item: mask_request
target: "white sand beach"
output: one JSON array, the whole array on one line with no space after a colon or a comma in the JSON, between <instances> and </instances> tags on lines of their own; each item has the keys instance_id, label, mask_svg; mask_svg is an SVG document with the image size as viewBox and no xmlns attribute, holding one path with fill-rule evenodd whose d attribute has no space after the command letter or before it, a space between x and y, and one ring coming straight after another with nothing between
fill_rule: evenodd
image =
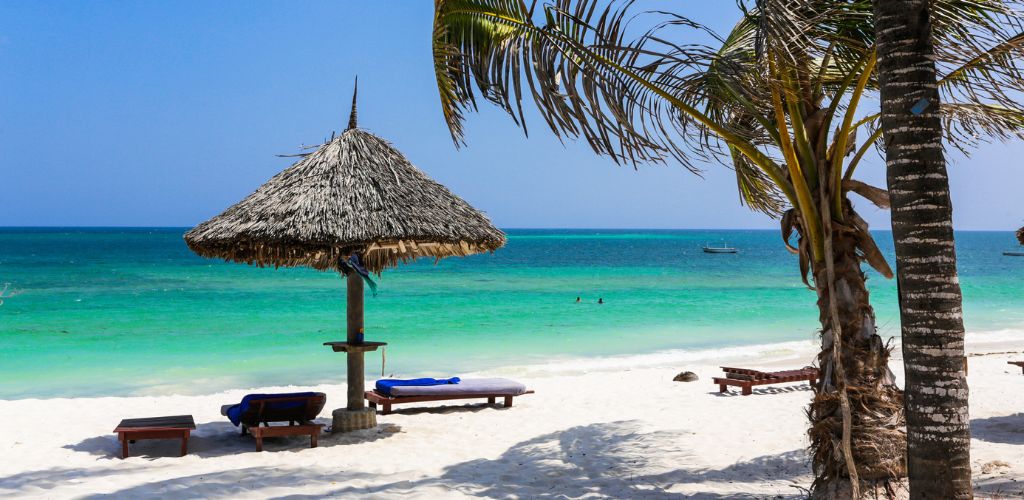
<instances>
[{"instance_id":1,"label":"white sand beach","mask_svg":"<svg viewBox=\"0 0 1024 500\"><path fill-rule=\"evenodd\" d=\"M616 498L756 498L799 497L811 481L806 449L804 410L811 393L805 383L756 389L752 396L719 395L710 378L719 374L720 363L763 368L804 366L814 354L813 343L805 342L703 353L678 353L558 363L494 372L526 382L537 393L517 398L513 409L480 404L441 407L438 402L380 417L378 429L322 437L318 448L309 450L306 438L269 438L264 452L256 453L252 437L239 437L237 429L218 413L220 404L236 402L247 392L241 390L203 396L124 397L0 401L0 450L0 497L67 498L112 496L116 498L309 498L332 497L419 498L497 497ZM1006 360L1023 358L1020 341L996 336L973 336L969 341L974 475L980 497L1015 498L1024 496L1024 374ZM177 441L142 441L132 446L132 456L122 461L113 429L121 418L182 414L192 413L197 424L187 457L177 457ZM329 385L310 388L328 393L328 404L319 421L330 424L330 409L344 405L345 386ZM693 370L702 380L692 383L671 382L680 370ZM902 364L897 348L891 364L900 377ZM263 387L258 392L296 389Z\"/></svg>"}]
</instances>

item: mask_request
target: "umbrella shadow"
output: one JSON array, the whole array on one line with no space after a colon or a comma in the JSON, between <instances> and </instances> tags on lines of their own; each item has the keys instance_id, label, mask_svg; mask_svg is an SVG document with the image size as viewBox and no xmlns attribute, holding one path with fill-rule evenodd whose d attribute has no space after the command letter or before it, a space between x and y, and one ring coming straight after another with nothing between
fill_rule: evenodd
<instances>
[{"instance_id":1,"label":"umbrella shadow","mask_svg":"<svg viewBox=\"0 0 1024 500\"><path fill-rule=\"evenodd\" d=\"M976 419L970 421L971 432L972 438L994 443L1017 444L1024 444L1024 413L1017 413L1017 414Z\"/></svg>"},{"instance_id":2,"label":"umbrella shadow","mask_svg":"<svg viewBox=\"0 0 1024 500\"><path fill-rule=\"evenodd\" d=\"M228 422L217 421L199 424L190 437L188 447L188 454L206 458L240 454L255 451L255 440L251 435L241 436L239 428ZM319 418L314 421L324 426L318 441L318 447L328 447L369 442L385 439L401 431L401 427L395 424L383 423L376 428L339 434L324 432L330 423L330 419ZM180 439L168 439L166 440L141 440L129 445L130 456L153 460L165 458L177 458L180 452ZM103 458L120 460L121 445L115 434L87 438L78 443L64 446L64 448L97 456ZM309 448L309 436L288 436L286 437L264 437L264 452L278 452L299 453Z\"/></svg>"}]
</instances>

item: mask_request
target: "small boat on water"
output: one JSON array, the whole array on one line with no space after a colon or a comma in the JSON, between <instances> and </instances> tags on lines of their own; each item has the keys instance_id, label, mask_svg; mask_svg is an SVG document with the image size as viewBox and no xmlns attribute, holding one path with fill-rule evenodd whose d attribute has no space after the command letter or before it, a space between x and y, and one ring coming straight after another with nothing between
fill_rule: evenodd
<instances>
[{"instance_id":1,"label":"small boat on water","mask_svg":"<svg viewBox=\"0 0 1024 500\"><path fill-rule=\"evenodd\" d=\"M1007 251L1003 252L1004 257L1005 256L1024 256L1024 251Z\"/></svg>"},{"instance_id":2,"label":"small boat on water","mask_svg":"<svg viewBox=\"0 0 1024 500\"><path fill-rule=\"evenodd\" d=\"M728 253L730 254L739 252L736 248L730 247L723 243L723 245L719 247L709 246L711 245L705 244L702 249L706 253Z\"/></svg>"}]
</instances>

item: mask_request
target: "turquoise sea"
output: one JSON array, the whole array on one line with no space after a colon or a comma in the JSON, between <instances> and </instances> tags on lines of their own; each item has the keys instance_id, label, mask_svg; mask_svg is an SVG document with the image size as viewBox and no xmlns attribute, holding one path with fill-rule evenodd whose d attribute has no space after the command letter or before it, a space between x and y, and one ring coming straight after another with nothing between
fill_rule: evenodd
<instances>
[{"instance_id":1,"label":"turquoise sea","mask_svg":"<svg viewBox=\"0 0 1024 500\"><path fill-rule=\"evenodd\" d=\"M491 255L420 262L386 272L379 280L379 295L366 298L366 339L388 341L386 371L402 375L447 374L562 359L648 353L668 349L696 350L814 338L816 327L815 295L800 284L795 257L785 251L777 231L638 230L523 230L509 230L508 246ZM338 275L303 269L265 269L199 258L186 249L180 228L60 228L32 229L0 228L0 291L8 284L0 306L0 399L100 395L195 393L272 385L334 383L344 381L344 358L320 344L344 338L344 282ZM961 232L956 235L968 331L1024 330L1024 258L1001 255L1016 246L1010 232ZM882 335L899 335L894 283L869 271L869 281ZM703 254L702 244L723 242L740 248L738 255ZM876 237L891 259L891 234L879 231ZM368 371L380 373L380 356L368 356Z\"/></svg>"}]
</instances>

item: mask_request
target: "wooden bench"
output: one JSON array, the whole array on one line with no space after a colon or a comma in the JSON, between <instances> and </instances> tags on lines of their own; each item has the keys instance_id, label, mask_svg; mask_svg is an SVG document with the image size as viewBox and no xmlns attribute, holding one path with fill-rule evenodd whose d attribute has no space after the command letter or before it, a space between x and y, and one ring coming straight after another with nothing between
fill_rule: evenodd
<instances>
[{"instance_id":1,"label":"wooden bench","mask_svg":"<svg viewBox=\"0 0 1024 500\"><path fill-rule=\"evenodd\" d=\"M380 393L375 390L365 392L364 397L368 401L371 408L377 408L380 404L380 411L383 416L392 413L392 405L420 402L424 402L467 399L479 399L486 398L489 404L495 404L498 397L503 398L503 405L507 408L512 406L515 395L499 394L488 394L484 393L476 394L444 395L406 396L390 396ZM528 390L521 394L533 394L534 390Z\"/></svg>"},{"instance_id":2,"label":"wooden bench","mask_svg":"<svg viewBox=\"0 0 1024 500\"><path fill-rule=\"evenodd\" d=\"M196 428L193 417L189 415L157 417L130 419L123 419L113 431L118 434L118 438L121 443L121 454L123 459L129 455L129 442L133 443L137 440L152 439L181 439L180 456L186 456L188 447L188 441L191 431Z\"/></svg>"},{"instance_id":3,"label":"wooden bench","mask_svg":"<svg viewBox=\"0 0 1024 500\"><path fill-rule=\"evenodd\" d=\"M1015 365L1022 368L1022 373L1024 373L1024 361L1009 361L1008 364L1013 365Z\"/></svg>"},{"instance_id":4,"label":"wooden bench","mask_svg":"<svg viewBox=\"0 0 1024 500\"><path fill-rule=\"evenodd\" d=\"M820 376L818 369L810 367L796 370L790 370L771 372L766 372L749 369L726 367L721 367L725 373L725 377L719 377L713 378L713 382L719 386L719 393L726 393L728 386L737 386L741 388L741 395L752 395L752 386L808 381L812 387Z\"/></svg>"}]
</instances>

